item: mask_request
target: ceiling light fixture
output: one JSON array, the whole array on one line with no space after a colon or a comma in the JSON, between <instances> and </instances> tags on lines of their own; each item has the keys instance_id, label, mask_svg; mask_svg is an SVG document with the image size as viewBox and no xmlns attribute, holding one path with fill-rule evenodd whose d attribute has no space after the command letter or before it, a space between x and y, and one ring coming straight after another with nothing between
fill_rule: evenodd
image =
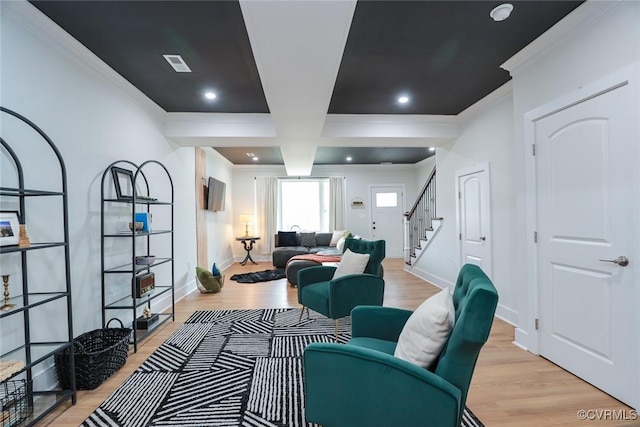
<instances>
[{"instance_id":1,"label":"ceiling light fixture","mask_svg":"<svg viewBox=\"0 0 640 427\"><path fill-rule=\"evenodd\" d=\"M349 162L353 161L352 160L352 158L353 157L350 156L346 157L346 161Z\"/></svg>"},{"instance_id":2,"label":"ceiling light fixture","mask_svg":"<svg viewBox=\"0 0 640 427\"><path fill-rule=\"evenodd\" d=\"M437 149L434 147L429 147L429 151L432 152L433 152Z\"/></svg>"},{"instance_id":3,"label":"ceiling light fixture","mask_svg":"<svg viewBox=\"0 0 640 427\"><path fill-rule=\"evenodd\" d=\"M490 16L494 21L499 22L507 19L510 15L513 9L513 5L508 3L504 3L496 7L490 12Z\"/></svg>"},{"instance_id":4,"label":"ceiling light fixture","mask_svg":"<svg viewBox=\"0 0 640 427\"><path fill-rule=\"evenodd\" d=\"M260 159L256 156L255 155L252 159L254 160L252 161L257 161Z\"/></svg>"},{"instance_id":5,"label":"ceiling light fixture","mask_svg":"<svg viewBox=\"0 0 640 427\"><path fill-rule=\"evenodd\" d=\"M206 91L204 95L206 99L211 100L213 100L217 98L217 94L211 91Z\"/></svg>"},{"instance_id":6,"label":"ceiling light fixture","mask_svg":"<svg viewBox=\"0 0 640 427\"><path fill-rule=\"evenodd\" d=\"M398 102L401 104L405 104L409 101L409 97L405 96L401 96L398 98Z\"/></svg>"}]
</instances>

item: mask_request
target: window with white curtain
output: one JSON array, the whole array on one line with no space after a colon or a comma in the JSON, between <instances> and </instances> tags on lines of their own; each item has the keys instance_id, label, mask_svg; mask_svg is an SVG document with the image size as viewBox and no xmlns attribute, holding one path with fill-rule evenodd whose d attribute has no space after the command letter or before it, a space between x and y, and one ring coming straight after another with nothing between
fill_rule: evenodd
<instances>
[{"instance_id":1,"label":"window with white curtain","mask_svg":"<svg viewBox=\"0 0 640 427\"><path fill-rule=\"evenodd\" d=\"M329 180L325 178L309 179L281 179L278 183L278 230L296 230L325 231L329 230Z\"/></svg>"}]
</instances>

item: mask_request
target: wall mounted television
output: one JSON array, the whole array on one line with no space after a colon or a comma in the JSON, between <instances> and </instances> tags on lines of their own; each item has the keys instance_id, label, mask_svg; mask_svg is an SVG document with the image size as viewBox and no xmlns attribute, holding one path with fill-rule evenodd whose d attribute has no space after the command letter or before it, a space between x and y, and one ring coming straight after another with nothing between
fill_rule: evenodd
<instances>
[{"instance_id":1,"label":"wall mounted television","mask_svg":"<svg viewBox=\"0 0 640 427\"><path fill-rule=\"evenodd\" d=\"M225 203L226 183L218 180L212 177L208 177L207 202L207 210L214 211L225 211Z\"/></svg>"}]
</instances>

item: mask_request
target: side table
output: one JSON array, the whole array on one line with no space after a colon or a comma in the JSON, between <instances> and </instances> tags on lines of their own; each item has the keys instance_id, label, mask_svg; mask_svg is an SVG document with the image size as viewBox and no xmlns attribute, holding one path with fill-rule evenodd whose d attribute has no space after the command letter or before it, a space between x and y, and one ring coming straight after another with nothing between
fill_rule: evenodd
<instances>
[{"instance_id":1,"label":"side table","mask_svg":"<svg viewBox=\"0 0 640 427\"><path fill-rule=\"evenodd\" d=\"M245 252L246 250L246 255L243 261L239 262L243 267L249 261L257 265L258 263L254 261L251 257L250 253L253 248L255 242L260 239L260 237L254 236L248 236L244 237L237 237L236 240L242 242Z\"/></svg>"}]
</instances>

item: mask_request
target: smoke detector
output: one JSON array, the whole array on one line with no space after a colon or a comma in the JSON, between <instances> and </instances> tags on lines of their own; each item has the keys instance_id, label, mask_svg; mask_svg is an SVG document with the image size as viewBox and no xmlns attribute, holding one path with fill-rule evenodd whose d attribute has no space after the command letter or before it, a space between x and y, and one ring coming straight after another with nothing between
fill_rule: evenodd
<instances>
[{"instance_id":1,"label":"smoke detector","mask_svg":"<svg viewBox=\"0 0 640 427\"><path fill-rule=\"evenodd\" d=\"M498 6L491 10L490 15L493 20L498 22L507 19L510 15L513 9L513 4L505 3Z\"/></svg>"}]
</instances>

